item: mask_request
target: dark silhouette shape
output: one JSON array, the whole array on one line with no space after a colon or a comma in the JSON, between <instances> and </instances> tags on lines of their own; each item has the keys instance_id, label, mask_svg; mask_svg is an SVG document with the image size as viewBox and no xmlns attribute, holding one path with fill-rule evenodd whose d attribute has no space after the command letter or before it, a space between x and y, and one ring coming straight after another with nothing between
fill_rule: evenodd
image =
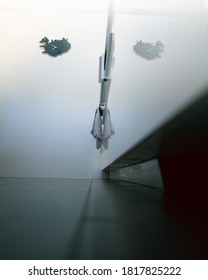
<instances>
[{"instance_id":1,"label":"dark silhouette shape","mask_svg":"<svg viewBox=\"0 0 208 280\"><path fill-rule=\"evenodd\" d=\"M160 58L161 57L160 53L163 52L164 52L164 48L165 46L159 41L156 42L154 46L152 43L144 43L144 42L140 40L141 41L137 41L133 48L134 52L139 56L148 60L152 60L156 58Z\"/></svg>"},{"instance_id":2,"label":"dark silhouette shape","mask_svg":"<svg viewBox=\"0 0 208 280\"><path fill-rule=\"evenodd\" d=\"M44 37L40 42L40 47L44 48L44 51L41 53L46 53L50 55L51 56L55 57L62 54L63 53L67 52L71 47L71 45L68 41L68 39L63 38L60 40L54 39L56 40L51 40L49 43L49 39L46 37Z\"/></svg>"}]
</instances>

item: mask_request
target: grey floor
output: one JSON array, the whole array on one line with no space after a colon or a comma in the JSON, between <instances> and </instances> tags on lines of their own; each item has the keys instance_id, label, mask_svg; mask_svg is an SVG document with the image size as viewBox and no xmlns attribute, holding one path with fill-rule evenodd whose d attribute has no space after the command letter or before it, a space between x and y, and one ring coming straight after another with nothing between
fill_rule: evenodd
<instances>
[{"instance_id":1,"label":"grey floor","mask_svg":"<svg viewBox=\"0 0 208 280\"><path fill-rule=\"evenodd\" d=\"M134 184L116 181L111 181L100 179L50 179L28 178L0 178L0 259L76 259L186 259L189 255L189 243L184 227L173 218L169 216L163 209L163 191L150 189Z\"/></svg>"}]
</instances>

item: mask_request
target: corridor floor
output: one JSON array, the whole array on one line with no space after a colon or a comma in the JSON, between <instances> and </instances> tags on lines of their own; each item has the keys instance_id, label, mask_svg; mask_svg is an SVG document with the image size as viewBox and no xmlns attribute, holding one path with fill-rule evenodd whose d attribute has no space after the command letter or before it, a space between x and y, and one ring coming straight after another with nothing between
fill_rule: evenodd
<instances>
[{"instance_id":1,"label":"corridor floor","mask_svg":"<svg viewBox=\"0 0 208 280\"><path fill-rule=\"evenodd\" d=\"M183 226L173 217L169 216L163 209L163 192L138 185L119 181L111 181L104 179L52 179L30 178L0 178L0 259L35 259L39 260L48 259L102 259L187 259L190 255L190 241Z\"/></svg>"}]
</instances>

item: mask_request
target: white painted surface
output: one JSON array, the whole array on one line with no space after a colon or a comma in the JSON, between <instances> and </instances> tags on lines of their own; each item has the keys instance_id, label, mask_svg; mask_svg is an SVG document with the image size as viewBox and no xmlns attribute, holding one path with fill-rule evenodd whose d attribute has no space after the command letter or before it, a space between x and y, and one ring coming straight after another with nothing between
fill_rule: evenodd
<instances>
[{"instance_id":1,"label":"white painted surface","mask_svg":"<svg viewBox=\"0 0 208 280\"><path fill-rule=\"evenodd\" d=\"M177 109L197 94L199 89L208 81L208 58L207 54L208 44L208 24L205 18L192 16L188 18L176 17L117 14L115 20L116 47L115 52L116 61L113 76L112 88L109 99L109 106L116 133L110 140L109 150L101 155L95 148L95 142L90 133L95 110L99 101L100 85L98 81L98 67L99 57L104 51L107 13L83 13L53 12L25 10L24 12L3 9L0 13L0 32L2 36L0 58L1 63L0 74L0 176L47 177L101 177L100 169L106 166L159 125ZM45 36L51 39L67 37L72 45L71 52L56 58L41 54L38 41ZM165 46L165 52L160 60L147 61L133 54L133 45L140 39L146 42L162 41Z\"/></svg>"},{"instance_id":2,"label":"white painted surface","mask_svg":"<svg viewBox=\"0 0 208 280\"><path fill-rule=\"evenodd\" d=\"M186 104L198 96L200 92L208 83L208 58L207 54L208 46L208 23L207 19L203 14L186 16L182 14L179 16L159 16L155 11L155 16L151 15L137 14L132 15L128 14L116 14L114 29L116 35L115 56L115 63L112 86L108 104L111 114L115 130L115 135L110 139L109 148L103 155L103 159L102 164L103 168L120 156L134 145L142 140L174 114ZM139 39L145 42L154 43L160 40L165 46L165 51L160 58L148 61L136 55L133 51L133 47Z\"/></svg>"},{"instance_id":3,"label":"white painted surface","mask_svg":"<svg viewBox=\"0 0 208 280\"><path fill-rule=\"evenodd\" d=\"M98 72L99 56L104 49L107 13L69 13L37 12L17 12L7 11L0 14L1 51L0 56L1 65L0 74L0 176L47 177L100 177L100 154L95 147L95 141L90 133L95 111L99 101L100 86L98 82ZM71 51L55 58L42 53L39 42L45 35L50 39L60 39L65 36L72 45Z\"/></svg>"}]
</instances>

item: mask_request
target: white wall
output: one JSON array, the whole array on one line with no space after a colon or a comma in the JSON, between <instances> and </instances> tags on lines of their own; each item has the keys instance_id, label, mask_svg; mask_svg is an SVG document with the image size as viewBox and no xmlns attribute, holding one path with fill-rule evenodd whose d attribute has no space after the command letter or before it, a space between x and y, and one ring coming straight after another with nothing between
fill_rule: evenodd
<instances>
[{"instance_id":1,"label":"white wall","mask_svg":"<svg viewBox=\"0 0 208 280\"><path fill-rule=\"evenodd\" d=\"M1 64L0 71L0 176L49 177L101 177L100 169L106 166L137 142L142 139L174 113L181 106L197 94L208 81L208 58L207 54L208 44L208 22L202 17L165 16L130 14L116 14L115 21L116 45L115 53L116 61L113 76L113 81L109 99L109 106L115 129L115 135L110 139L109 148L105 153L101 154L95 149L95 142L90 132L95 110L99 101L100 86L98 82L98 59L104 48L107 16L103 13L29 12L11 11L1 11L0 16L0 33L2 37L0 57ZM71 52L55 58L42 54L39 45L39 40L45 36L51 39L67 37L72 45ZM161 58L151 61L147 61L135 55L133 51L133 47L137 40L154 43L158 40L162 41L165 46L165 51Z\"/></svg>"},{"instance_id":2,"label":"white wall","mask_svg":"<svg viewBox=\"0 0 208 280\"><path fill-rule=\"evenodd\" d=\"M115 129L115 135L110 139L109 148L103 155L102 162L102 167L106 167L110 163L138 142L142 140L150 133L168 119L188 102L198 95L200 91L208 84L208 57L207 53L208 47L208 21L204 15L190 13L189 15L181 13L169 15L164 13L160 15L152 12L148 15L142 14L116 14L114 28L116 40L115 53L115 63L112 86L108 103ZM165 51L160 58L148 61L136 55L133 51L133 46L139 41L154 43L159 40L165 45Z\"/></svg>"},{"instance_id":3,"label":"white wall","mask_svg":"<svg viewBox=\"0 0 208 280\"><path fill-rule=\"evenodd\" d=\"M107 16L106 12L100 13L83 13L15 11L1 11L0 16L1 51L0 56L1 65L0 70L0 176L49 177L100 177L100 154L95 147L95 141L90 133L95 111L99 101L100 86L98 82L98 65L99 55L104 51ZM50 39L60 39L65 36L72 45L71 51L56 58L41 53L43 49L39 49L39 42L45 35Z\"/></svg>"}]
</instances>

